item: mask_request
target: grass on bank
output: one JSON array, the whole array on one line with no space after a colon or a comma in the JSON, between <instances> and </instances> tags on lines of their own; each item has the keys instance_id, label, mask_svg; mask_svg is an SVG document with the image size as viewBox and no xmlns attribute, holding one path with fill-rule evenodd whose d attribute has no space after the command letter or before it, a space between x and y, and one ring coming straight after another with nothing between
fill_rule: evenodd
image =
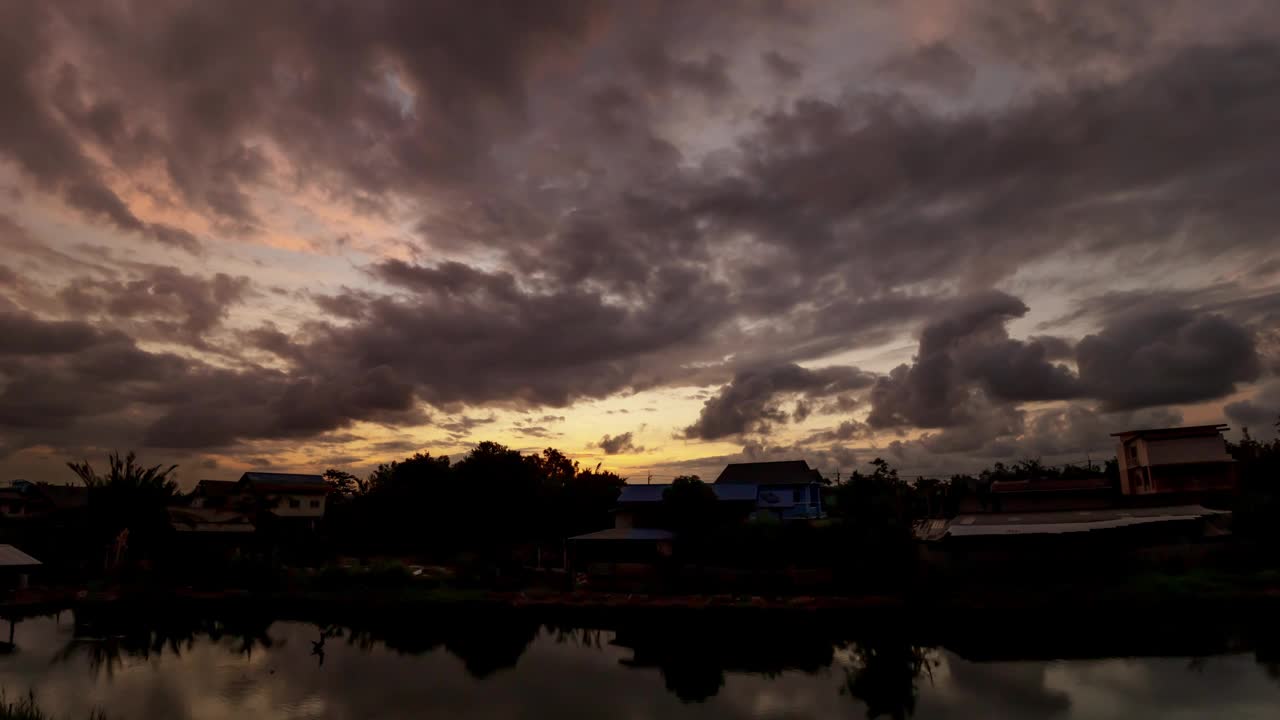
<instances>
[{"instance_id":1,"label":"grass on bank","mask_svg":"<svg viewBox=\"0 0 1280 720\"><path fill-rule=\"evenodd\" d=\"M29 693L26 697L13 702L9 701L4 691L0 689L0 720L66 720L47 713L40 708L35 700L34 693ZM89 720L107 720L105 713L100 710L93 710L89 715Z\"/></svg>"}]
</instances>

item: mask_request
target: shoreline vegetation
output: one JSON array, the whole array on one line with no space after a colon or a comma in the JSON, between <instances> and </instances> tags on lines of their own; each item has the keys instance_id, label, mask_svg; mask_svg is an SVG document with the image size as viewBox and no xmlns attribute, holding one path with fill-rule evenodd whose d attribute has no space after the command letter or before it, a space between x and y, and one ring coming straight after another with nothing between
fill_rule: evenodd
<instances>
[{"instance_id":1,"label":"shoreline vegetation","mask_svg":"<svg viewBox=\"0 0 1280 720\"><path fill-rule=\"evenodd\" d=\"M9 701L6 691L0 687L0 720L72 720L47 713L41 709L34 694L30 692L16 701ZM88 720L107 720L107 716L102 710L92 710L88 716Z\"/></svg>"},{"instance_id":2,"label":"shoreline vegetation","mask_svg":"<svg viewBox=\"0 0 1280 720\"><path fill-rule=\"evenodd\" d=\"M1114 460L1098 466L1052 468L1033 460L993 467L975 476L906 480L884 459L822 486L827 519L790 523L726 520L717 516L708 485L695 477L678 478L660 504L676 534L673 554L648 576L600 582L558 562L568 556L565 538L613 525L611 512L625 479L599 468L584 468L553 448L529 456L494 443L481 443L459 462L423 454L381 466L365 480L335 469L325 473L331 498L318 525L299 533L265 522L250 536L231 536L229 545L201 546L170 526L168 510L187 501L168 476L174 468L148 467L113 454L108 471L100 475L86 462L69 464L83 483L87 501L70 515L3 523L4 539L42 560L43 590L23 590L0 600L0 613L10 618L31 608L68 607L87 602L130 602L162 597L214 604L307 604L318 608L405 607L537 608L558 612L604 612L671 608L775 611L926 610L938 612L1182 606L1280 606L1280 439L1260 443L1246 433L1242 442L1227 444L1239 467L1240 489L1230 500L1235 517L1234 535L1207 543L1208 553L1153 560L1132 556L1106 539L1066 550L1010 541L1020 552L997 561L963 564L931 558L913 532L920 522L955 516L960 502L1000 480L1115 476Z\"/></svg>"}]
</instances>

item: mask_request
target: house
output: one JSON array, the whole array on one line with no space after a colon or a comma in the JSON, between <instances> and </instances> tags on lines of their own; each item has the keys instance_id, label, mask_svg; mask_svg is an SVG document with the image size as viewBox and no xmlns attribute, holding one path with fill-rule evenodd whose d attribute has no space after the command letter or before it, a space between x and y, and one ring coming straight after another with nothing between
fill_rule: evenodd
<instances>
[{"instance_id":1,"label":"house","mask_svg":"<svg viewBox=\"0 0 1280 720\"><path fill-rule=\"evenodd\" d=\"M189 507L194 508L218 509L239 507L244 497L240 483L235 481L200 480L195 488L187 498Z\"/></svg>"},{"instance_id":2,"label":"house","mask_svg":"<svg viewBox=\"0 0 1280 720\"><path fill-rule=\"evenodd\" d=\"M329 487L321 475L261 472L245 472L237 483L238 495L251 497L258 514L267 514L278 520L303 523L312 528L324 515Z\"/></svg>"},{"instance_id":3,"label":"house","mask_svg":"<svg viewBox=\"0 0 1280 720\"><path fill-rule=\"evenodd\" d=\"M1117 456L1120 473L1120 490L1123 495L1134 497L1160 495L1197 496L1232 492L1236 487L1237 473L1235 462L1227 452L1225 439L1221 433L1229 428L1223 424L1172 428L1135 430L1112 434L1117 440Z\"/></svg>"},{"instance_id":4,"label":"house","mask_svg":"<svg viewBox=\"0 0 1280 720\"><path fill-rule=\"evenodd\" d=\"M717 517L708 519L708 523L730 521L767 520L791 521L821 518L824 514L821 497L821 476L802 460L794 461L729 464L710 486L719 502ZM670 484L625 485L618 498L615 513L615 528L655 528L664 526L663 498Z\"/></svg>"},{"instance_id":5,"label":"house","mask_svg":"<svg viewBox=\"0 0 1280 720\"><path fill-rule=\"evenodd\" d=\"M714 482L713 488L728 487L754 487L756 491L754 518L762 520L767 514L778 520L792 520L815 519L824 516L821 497L822 475L816 470L810 468L804 460L789 461L738 463L727 465Z\"/></svg>"},{"instance_id":6,"label":"house","mask_svg":"<svg viewBox=\"0 0 1280 720\"><path fill-rule=\"evenodd\" d=\"M6 589L25 589L28 584L29 573L42 565L40 561L11 545L5 544L0 544L0 584Z\"/></svg>"},{"instance_id":7,"label":"house","mask_svg":"<svg viewBox=\"0 0 1280 720\"><path fill-rule=\"evenodd\" d=\"M586 568L593 575L648 577L672 554L674 534L670 532L663 499L670 484L629 484L622 488L616 503L613 528L568 538L566 564L572 567ZM717 499L715 514L707 518L707 526L754 520L792 521L815 519L823 516L820 488L821 476L802 460L795 461L729 464L710 486Z\"/></svg>"}]
</instances>

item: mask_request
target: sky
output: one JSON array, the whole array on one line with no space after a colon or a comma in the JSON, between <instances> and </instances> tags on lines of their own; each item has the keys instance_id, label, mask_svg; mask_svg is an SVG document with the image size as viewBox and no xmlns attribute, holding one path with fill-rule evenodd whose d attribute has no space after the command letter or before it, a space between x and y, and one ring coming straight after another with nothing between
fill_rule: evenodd
<instances>
[{"instance_id":1,"label":"sky","mask_svg":"<svg viewBox=\"0 0 1280 720\"><path fill-rule=\"evenodd\" d=\"M1280 406L1280 208L1273 195L1280 156L1280 16L1269 1L1153 0L676 1L193 2L0 2L0 477L70 482L66 461L134 449L145 463L177 463L179 482L236 477L246 469L357 472L421 451L458 458L481 439L532 452L550 446L638 481L717 472L725 462L800 458L830 475L883 456L909 476L973 471L996 461L1083 462L1113 455L1110 433L1141 427L1224 422L1270 438Z\"/></svg>"}]
</instances>

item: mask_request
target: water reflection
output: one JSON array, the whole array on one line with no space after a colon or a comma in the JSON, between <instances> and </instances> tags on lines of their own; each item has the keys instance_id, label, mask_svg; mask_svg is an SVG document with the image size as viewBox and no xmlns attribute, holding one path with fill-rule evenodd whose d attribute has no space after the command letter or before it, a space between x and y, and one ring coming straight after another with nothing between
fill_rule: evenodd
<instances>
[{"instance_id":1,"label":"water reflection","mask_svg":"<svg viewBox=\"0 0 1280 720\"><path fill-rule=\"evenodd\" d=\"M25 621L17 628L15 653L0 658L0 683L13 695L33 688L49 710L76 718L96 704L108 708L114 717L291 718L418 717L434 713L456 717L730 717L1006 718L1159 717L1172 710L1225 717L1280 716L1280 635L1269 626L1186 633L1182 650L1164 634L1133 631L1128 653L1118 639L1099 640L1106 654L1086 656L1078 628L1069 644L1036 644L1039 657L1029 660L1016 654L1026 638L920 644L905 629L839 630L827 626L665 620L608 629L552 626L522 612L360 618L358 622L315 624L276 621L253 613L211 619L105 609ZM1066 662L1041 657L1077 657ZM983 654L979 663L963 656Z\"/></svg>"}]
</instances>

